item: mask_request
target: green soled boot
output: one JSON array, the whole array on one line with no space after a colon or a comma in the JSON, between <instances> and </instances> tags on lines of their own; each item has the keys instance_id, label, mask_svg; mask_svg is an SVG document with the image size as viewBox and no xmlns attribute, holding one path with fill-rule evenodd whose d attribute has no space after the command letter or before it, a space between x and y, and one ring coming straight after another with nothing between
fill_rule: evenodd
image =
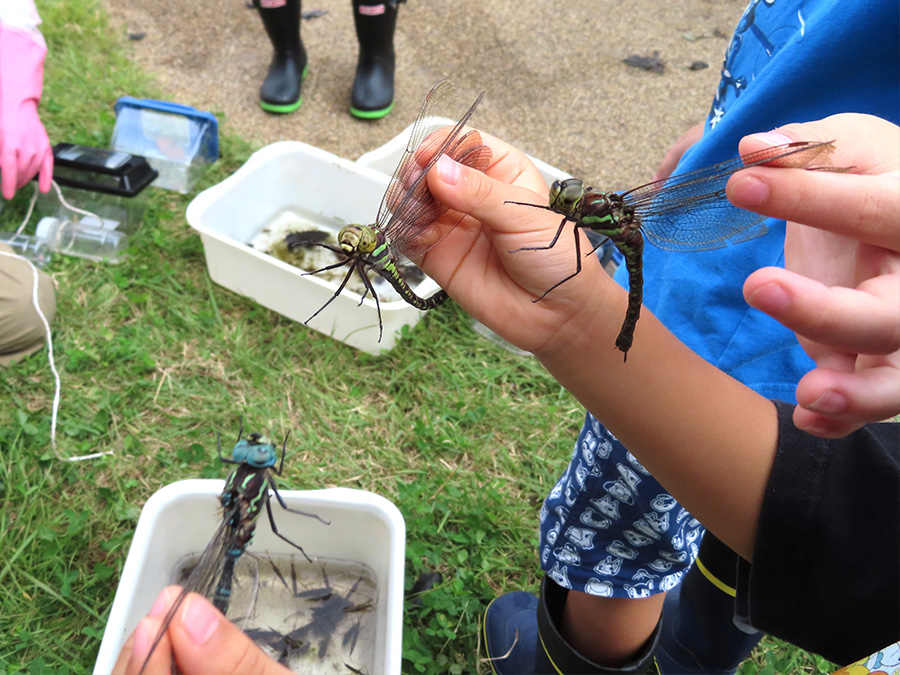
<instances>
[{"instance_id":1,"label":"green soled boot","mask_svg":"<svg viewBox=\"0 0 900 675\"><path fill-rule=\"evenodd\" d=\"M307 69L307 55L300 36L300 22L301 0L254 0L266 31L273 45L274 53L267 75L260 89L260 105L264 110L274 113L289 113L298 109L302 103L301 92L302 81Z\"/></svg>"},{"instance_id":2,"label":"green soled boot","mask_svg":"<svg viewBox=\"0 0 900 675\"><path fill-rule=\"evenodd\" d=\"M659 642L660 624L655 630L642 654L631 662L617 668L604 667L583 657L569 645L558 629L568 591L545 577L541 584L540 597L519 591L506 594L495 599L486 610L484 622L485 645L492 669L498 675L579 675L660 674L654 657Z\"/></svg>"},{"instance_id":3,"label":"green soled boot","mask_svg":"<svg viewBox=\"0 0 900 675\"><path fill-rule=\"evenodd\" d=\"M398 9L398 0L353 0L354 21L360 49L356 74L351 93L350 113L356 117L363 119L378 119L390 113L394 105L394 80L395 58L393 39Z\"/></svg>"}]
</instances>

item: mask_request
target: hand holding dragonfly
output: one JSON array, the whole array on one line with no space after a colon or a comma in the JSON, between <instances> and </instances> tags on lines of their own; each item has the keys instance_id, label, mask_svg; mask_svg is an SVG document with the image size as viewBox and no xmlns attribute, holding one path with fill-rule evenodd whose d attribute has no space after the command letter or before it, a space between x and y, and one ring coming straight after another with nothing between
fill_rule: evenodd
<instances>
[{"instance_id":1,"label":"hand holding dragonfly","mask_svg":"<svg viewBox=\"0 0 900 675\"><path fill-rule=\"evenodd\" d=\"M884 420L900 413L900 188L898 181L900 128L872 116L844 113L813 123L790 125L778 130L790 139L836 139L835 164L854 167L849 173L787 172L758 166L734 176L728 184L728 195L733 204L788 221L785 248L785 268L763 268L749 277L743 291L748 302L795 331L803 347L818 366L798 383L794 422L799 428L824 437L842 437L869 422ZM740 151L750 152L760 147L760 137L745 138ZM784 142L767 134L769 142Z\"/></svg>"},{"instance_id":2,"label":"hand holding dragonfly","mask_svg":"<svg viewBox=\"0 0 900 675\"><path fill-rule=\"evenodd\" d=\"M546 201L548 187L539 172L523 153L493 136L482 133L483 142L491 148L492 161L483 173L458 164L445 155L427 177L430 193L453 211L469 214L444 240L417 263L475 318L517 346L537 354L554 351L570 330L578 331L588 323L601 323L603 315L620 317L626 302L625 292L607 276L597 261L586 261L583 272L562 291L536 304L534 299L571 270L574 245L569 237L542 256L524 256L509 253L514 249L543 243L549 239L558 226L560 218L551 212L535 209L513 209L505 201ZM604 333L614 339L617 330L611 319ZM609 289L605 300L600 288ZM592 326L591 330L603 331L603 327ZM445 227L441 220L435 227Z\"/></svg>"},{"instance_id":3,"label":"hand holding dragonfly","mask_svg":"<svg viewBox=\"0 0 900 675\"><path fill-rule=\"evenodd\" d=\"M235 626L199 594L190 594L176 613L168 627L162 648L156 650L143 671L147 675L170 675L172 657L176 658L184 671L197 675L288 675L292 672L265 655L248 636ZM161 593L148 617L142 619L134 633L125 644L112 675L136 675L140 670L167 613L178 599L179 589L173 586L167 588Z\"/></svg>"}]
</instances>

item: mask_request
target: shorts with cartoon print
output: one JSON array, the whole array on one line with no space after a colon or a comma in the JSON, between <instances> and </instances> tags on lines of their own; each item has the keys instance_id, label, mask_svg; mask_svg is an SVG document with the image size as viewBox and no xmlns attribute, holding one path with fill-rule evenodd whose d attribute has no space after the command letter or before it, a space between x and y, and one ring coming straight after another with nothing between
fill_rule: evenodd
<instances>
[{"instance_id":1,"label":"shorts with cartoon print","mask_svg":"<svg viewBox=\"0 0 900 675\"><path fill-rule=\"evenodd\" d=\"M647 597L673 588L695 560L704 528L650 474L624 446L588 412L568 468L548 495L540 512L540 549L541 565L546 574L562 587L606 597Z\"/></svg>"}]
</instances>

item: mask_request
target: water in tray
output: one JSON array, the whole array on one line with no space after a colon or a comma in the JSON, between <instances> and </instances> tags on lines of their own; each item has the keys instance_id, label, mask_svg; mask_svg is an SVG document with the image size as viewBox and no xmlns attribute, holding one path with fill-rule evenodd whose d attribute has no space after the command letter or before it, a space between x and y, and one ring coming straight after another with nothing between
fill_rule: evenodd
<instances>
[{"instance_id":1,"label":"water in tray","mask_svg":"<svg viewBox=\"0 0 900 675\"><path fill-rule=\"evenodd\" d=\"M228 617L241 628L270 656L295 672L311 675L328 675L356 673L374 674L378 590L373 572L360 562L337 559L318 559L311 563L301 556L257 556L248 552L238 560ZM174 577L183 582L195 562L196 558L184 561Z\"/></svg>"}]
</instances>

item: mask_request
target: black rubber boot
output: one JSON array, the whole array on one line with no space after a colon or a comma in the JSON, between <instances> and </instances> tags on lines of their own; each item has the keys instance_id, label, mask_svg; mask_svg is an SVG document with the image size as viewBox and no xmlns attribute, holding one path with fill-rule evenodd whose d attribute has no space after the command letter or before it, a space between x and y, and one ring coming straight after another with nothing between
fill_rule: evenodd
<instances>
[{"instance_id":1,"label":"black rubber boot","mask_svg":"<svg viewBox=\"0 0 900 675\"><path fill-rule=\"evenodd\" d=\"M260 105L266 111L276 113L289 113L298 109L302 103L301 94L302 81L307 69L307 55L300 37L300 22L301 0L253 0L274 49L274 54L266 77L260 89Z\"/></svg>"},{"instance_id":2,"label":"black rubber boot","mask_svg":"<svg viewBox=\"0 0 900 675\"><path fill-rule=\"evenodd\" d=\"M737 555L707 530L702 540L697 560L676 588L667 593L663 611L664 623L657 658L663 673L677 673L681 675L731 675L750 654L764 634L748 627L737 625L734 619L734 603L737 568Z\"/></svg>"},{"instance_id":3,"label":"black rubber boot","mask_svg":"<svg viewBox=\"0 0 900 675\"><path fill-rule=\"evenodd\" d=\"M492 669L498 675L604 675L659 674L655 659L661 628L661 619L641 655L634 660L620 667L605 667L586 659L570 646L558 629L568 591L545 577L542 582L539 598L521 591L506 594L495 599L485 612L484 627L486 648Z\"/></svg>"},{"instance_id":4,"label":"black rubber boot","mask_svg":"<svg viewBox=\"0 0 900 675\"><path fill-rule=\"evenodd\" d=\"M354 21L360 49L356 73L352 89L350 111L353 116L363 119L379 119L390 113L394 105L394 80L395 58L393 39L398 9L398 0L353 0Z\"/></svg>"}]
</instances>

